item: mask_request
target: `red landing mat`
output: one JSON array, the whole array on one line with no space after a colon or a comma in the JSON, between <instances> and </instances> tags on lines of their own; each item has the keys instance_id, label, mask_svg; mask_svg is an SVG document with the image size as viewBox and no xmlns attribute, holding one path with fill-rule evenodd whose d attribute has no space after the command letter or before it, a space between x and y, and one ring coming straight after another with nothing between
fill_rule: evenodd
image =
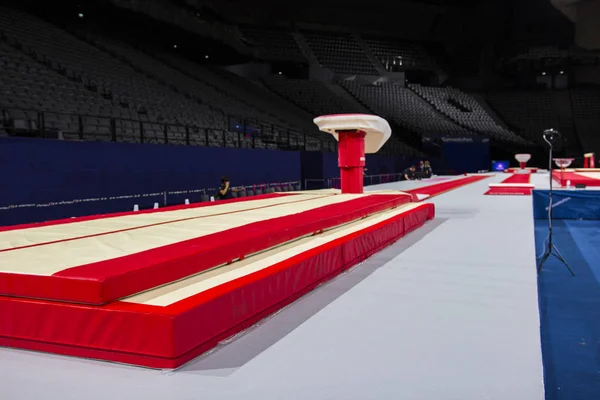
<instances>
[{"instance_id":1,"label":"red landing mat","mask_svg":"<svg viewBox=\"0 0 600 400\"><path fill-rule=\"evenodd\" d=\"M499 184L494 185L490 184L490 189L483 194L487 195L531 195L533 188L534 187L528 186L530 180L531 174L527 173L521 173L517 174L514 174L505 179Z\"/></svg>"},{"instance_id":2,"label":"red landing mat","mask_svg":"<svg viewBox=\"0 0 600 400\"><path fill-rule=\"evenodd\" d=\"M522 169L514 167L513 167L505 170L505 173L516 173ZM525 169L531 173L536 173L538 172L538 168L536 167L530 167L532 168L527 168Z\"/></svg>"},{"instance_id":3,"label":"red landing mat","mask_svg":"<svg viewBox=\"0 0 600 400\"><path fill-rule=\"evenodd\" d=\"M530 173L520 173L518 174L514 174L505 179L500 184L490 184L489 190L484 193L486 195L531 195L534 186L529 184L531 175Z\"/></svg>"},{"instance_id":4,"label":"red landing mat","mask_svg":"<svg viewBox=\"0 0 600 400\"><path fill-rule=\"evenodd\" d=\"M95 305L106 304L121 298L172 282L294 239L345 223L410 202L411 197L405 194L387 195L369 195L297 213L255 222L188 240L123 256L77 266L46 275L28 273L19 266L8 266L21 273L7 272L0 273L0 295L53 300ZM76 251L80 241L88 238L75 237L64 240L0 250L0 264L3 256L16 251L36 251L46 246L67 246L63 257L69 257L70 248ZM106 246L100 240L91 250L102 253ZM219 224L223 224L223 218L234 219L240 214L231 213L226 216L221 215ZM144 235L144 229L132 228L130 235ZM181 222L168 220L155 225L164 226ZM200 223L209 224L210 218L201 217ZM116 232L98 234L103 238ZM312 201L303 200L297 203ZM149 235L148 240L154 239Z\"/></svg>"},{"instance_id":5,"label":"red landing mat","mask_svg":"<svg viewBox=\"0 0 600 400\"><path fill-rule=\"evenodd\" d=\"M514 174L510 176L502 181L503 184L526 184L530 182L530 174L526 173L521 173L519 174Z\"/></svg>"},{"instance_id":6,"label":"red landing mat","mask_svg":"<svg viewBox=\"0 0 600 400\"><path fill-rule=\"evenodd\" d=\"M485 179L489 177L489 175L475 175L443 182L434 184L419 188L404 191L413 195L413 201L417 201L424 200L428 198L440 195L460 187Z\"/></svg>"},{"instance_id":7,"label":"red landing mat","mask_svg":"<svg viewBox=\"0 0 600 400\"><path fill-rule=\"evenodd\" d=\"M0 345L88 358L100 359L155 368L176 368L213 347L220 341L250 326L259 320L288 304L325 281L374 254L434 217L434 205L424 203L393 211L387 218L373 220L371 224L329 239L292 256L283 259L253 273L228 281L165 306L126 302L117 302L104 306L89 306L47 301L0 297Z\"/></svg>"},{"instance_id":8,"label":"red landing mat","mask_svg":"<svg viewBox=\"0 0 600 400\"><path fill-rule=\"evenodd\" d=\"M600 173L596 173L592 172L593 174L598 176L598 178L589 177L589 176L582 175L584 172L575 173L571 172L565 172L563 176L560 171L553 171L553 179L557 182L562 186L567 187L567 181L570 181L571 186L574 186L578 184L583 184L587 186L596 187L600 186Z\"/></svg>"}]
</instances>

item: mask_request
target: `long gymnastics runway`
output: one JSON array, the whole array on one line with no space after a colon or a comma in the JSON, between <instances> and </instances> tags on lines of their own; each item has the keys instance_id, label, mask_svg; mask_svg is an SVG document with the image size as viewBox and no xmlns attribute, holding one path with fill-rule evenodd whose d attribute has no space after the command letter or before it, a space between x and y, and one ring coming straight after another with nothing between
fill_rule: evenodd
<instances>
[{"instance_id":1,"label":"long gymnastics runway","mask_svg":"<svg viewBox=\"0 0 600 400\"><path fill-rule=\"evenodd\" d=\"M523 399L542 400L544 396L537 293L531 196L483 196L490 183L502 181L506 176L500 174L443 194L430 200L436 205L436 219L332 281L322 286L251 329L176 371L164 372L120 365L16 350L0 349L0 398L19 400L40 399L241 399L460 399ZM414 189L415 182L380 185L373 189ZM542 184L547 175L533 176L531 182Z\"/></svg>"}]
</instances>

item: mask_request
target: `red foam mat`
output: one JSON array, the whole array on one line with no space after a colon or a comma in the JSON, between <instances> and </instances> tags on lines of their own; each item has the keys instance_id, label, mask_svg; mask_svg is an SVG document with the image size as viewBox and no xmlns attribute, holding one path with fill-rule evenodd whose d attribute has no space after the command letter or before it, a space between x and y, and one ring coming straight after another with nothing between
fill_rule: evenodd
<instances>
[{"instance_id":1,"label":"red foam mat","mask_svg":"<svg viewBox=\"0 0 600 400\"><path fill-rule=\"evenodd\" d=\"M525 184L530 182L530 174L526 173L521 173L519 174L514 174L510 176L502 181L503 184Z\"/></svg>"},{"instance_id":2,"label":"red foam mat","mask_svg":"<svg viewBox=\"0 0 600 400\"><path fill-rule=\"evenodd\" d=\"M531 195L533 189L528 187L508 186L501 187L497 186L495 187L490 187L489 190L484 193L486 195ZM526 184L530 182L531 175L528 173L520 173L518 174L514 174L503 180L501 183L506 185L515 184Z\"/></svg>"},{"instance_id":3,"label":"red foam mat","mask_svg":"<svg viewBox=\"0 0 600 400\"><path fill-rule=\"evenodd\" d=\"M303 212L253 223L205 236L121 257L67 269L50 276L4 273L0 273L0 295L73 302L77 303L99 305L178 280L205 270L300 237L358 219L374 213L389 209L410 202L410 195L401 194L397 195L372 195Z\"/></svg>"},{"instance_id":4,"label":"red foam mat","mask_svg":"<svg viewBox=\"0 0 600 400\"><path fill-rule=\"evenodd\" d=\"M276 310L290 303L308 291L387 246L434 217L434 205L424 203L411 210L374 225L299 254L262 270L229 282L165 307L116 302L105 306L89 306L34 300L0 297L0 345L88 358L93 358L157 368L176 368L213 347L221 340L249 326Z\"/></svg>"},{"instance_id":5,"label":"red foam mat","mask_svg":"<svg viewBox=\"0 0 600 400\"><path fill-rule=\"evenodd\" d=\"M595 187L600 186L600 179L596 179L581 175L577 173L569 172L565 172L562 175L561 171L553 171L553 179L558 182L562 186L567 186L567 181L570 181L571 186L574 186L578 184L583 184L587 186Z\"/></svg>"},{"instance_id":6,"label":"red foam mat","mask_svg":"<svg viewBox=\"0 0 600 400\"><path fill-rule=\"evenodd\" d=\"M486 195L532 195L532 188L516 187L494 187L483 193Z\"/></svg>"}]
</instances>

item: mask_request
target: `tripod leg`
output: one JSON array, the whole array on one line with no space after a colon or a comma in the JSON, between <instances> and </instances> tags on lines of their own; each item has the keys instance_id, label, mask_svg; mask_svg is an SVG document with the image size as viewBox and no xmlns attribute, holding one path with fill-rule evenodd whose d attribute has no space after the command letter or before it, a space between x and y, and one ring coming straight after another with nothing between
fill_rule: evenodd
<instances>
[{"instance_id":1,"label":"tripod leg","mask_svg":"<svg viewBox=\"0 0 600 400\"><path fill-rule=\"evenodd\" d=\"M540 260L538 264L538 270L537 268L538 274L541 272L543 265L547 259L548 259L551 254L551 248L549 247L547 247L544 253L540 258Z\"/></svg>"},{"instance_id":2,"label":"tripod leg","mask_svg":"<svg viewBox=\"0 0 600 400\"><path fill-rule=\"evenodd\" d=\"M555 253L553 254L558 260L562 262L569 271L573 277L574 276L576 275L574 273L562 255L556 247L557 246L552 245L552 249L550 250L554 250Z\"/></svg>"}]
</instances>

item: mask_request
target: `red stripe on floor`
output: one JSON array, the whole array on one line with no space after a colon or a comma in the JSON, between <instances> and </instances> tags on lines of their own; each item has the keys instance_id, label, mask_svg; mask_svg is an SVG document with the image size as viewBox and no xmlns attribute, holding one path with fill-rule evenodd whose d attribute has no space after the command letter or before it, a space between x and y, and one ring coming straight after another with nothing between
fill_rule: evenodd
<instances>
[{"instance_id":1,"label":"red stripe on floor","mask_svg":"<svg viewBox=\"0 0 600 400\"><path fill-rule=\"evenodd\" d=\"M419 188L404 191L413 195L413 201L419 201L415 197L418 195L424 195L429 196L426 198L434 197L455 189L490 177L490 175L476 175L439 183L434 184Z\"/></svg>"},{"instance_id":2,"label":"red stripe on floor","mask_svg":"<svg viewBox=\"0 0 600 400\"><path fill-rule=\"evenodd\" d=\"M495 187L489 189L484 195L532 195L532 189L524 187Z\"/></svg>"},{"instance_id":3,"label":"red stripe on floor","mask_svg":"<svg viewBox=\"0 0 600 400\"><path fill-rule=\"evenodd\" d=\"M529 183L530 181L530 176L532 176L528 173L522 173L520 174L514 174L507 178L502 181L503 184L516 184L514 183L522 184Z\"/></svg>"}]
</instances>

